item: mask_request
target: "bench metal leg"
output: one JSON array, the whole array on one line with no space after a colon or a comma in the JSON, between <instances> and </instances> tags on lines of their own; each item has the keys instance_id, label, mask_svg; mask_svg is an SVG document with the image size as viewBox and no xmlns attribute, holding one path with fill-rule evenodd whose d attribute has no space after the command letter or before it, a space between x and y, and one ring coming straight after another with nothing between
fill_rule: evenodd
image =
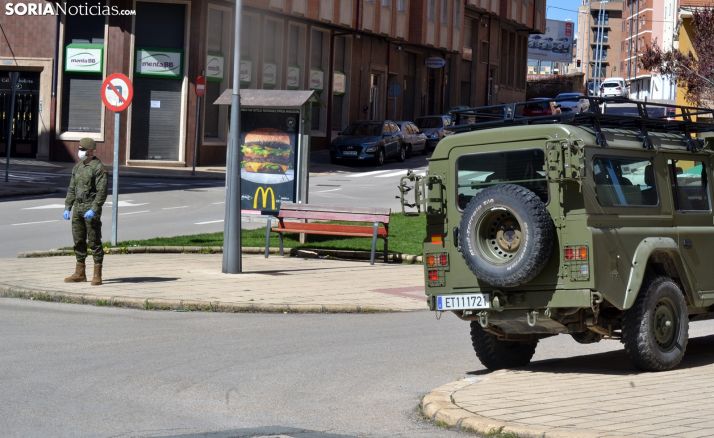
<instances>
[{"instance_id":1,"label":"bench metal leg","mask_svg":"<svg viewBox=\"0 0 714 438\"><path fill-rule=\"evenodd\" d=\"M373 234L371 248L371 253L370 264L374 266L375 257L378 232L379 223L374 221L373 226Z\"/></svg>"},{"instance_id":2,"label":"bench metal leg","mask_svg":"<svg viewBox=\"0 0 714 438\"><path fill-rule=\"evenodd\" d=\"M384 242L384 251L383 249L384 255L384 263L387 263L388 261L388 237L385 237Z\"/></svg>"},{"instance_id":3,"label":"bench metal leg","mask_svg":"<svg viewBox=\"0 0 714 438\"><path fill-rule=\"evenodd\" d=\"M283 237L283 233L279 233L279 254L280 256L284 256L284 246Z\"/></svg>"},{"instance_id":4,"label":"bench metal leg","mask_svg":"<svg viewBox=\"0 0 714 438\"><path fill-rule=\"evenodd\" d=\"M270 242L270 234L272 223L272 219L269 215L267 218L266 224L265 243L265 256L266 260L269 256Z\"/></svg>"}]
</instances>

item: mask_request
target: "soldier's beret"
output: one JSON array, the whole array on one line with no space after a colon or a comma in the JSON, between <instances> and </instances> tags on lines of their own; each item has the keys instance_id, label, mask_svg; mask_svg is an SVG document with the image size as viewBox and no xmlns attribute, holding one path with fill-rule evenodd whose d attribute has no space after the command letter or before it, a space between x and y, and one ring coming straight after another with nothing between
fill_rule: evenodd
<instances>
[{"instance_id":1,"label":"soldier's beret","mask_svg":"<svg viewBox=\"0 0 714 438\"><path fill-rule=\"evenodd\" d=\"M96 148L96 144L94 140L90 138L85 137L85 138L80 139L80 147L87 150L95 150Z\"/></svg>"}]
</instances>

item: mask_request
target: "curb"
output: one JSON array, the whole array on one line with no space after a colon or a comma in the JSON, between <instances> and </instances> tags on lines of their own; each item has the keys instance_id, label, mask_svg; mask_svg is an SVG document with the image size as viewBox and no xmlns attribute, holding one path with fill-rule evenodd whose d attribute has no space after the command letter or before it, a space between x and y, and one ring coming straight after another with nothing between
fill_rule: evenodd
<instances>
[{"instance_id":1,"label":"curb","mask_svg":"<svg viewBox=\"0 0 714 438\"><path fill-rule=\"evenodd\" d=\"M208 246L209 247L189 246L138 246L136 247L115 247L105 248L105 254L183 254L219 254L223 252L222 247ZM370 251L331 250L321 249L303 249L285 248L285 253L291 257L358 260L370 260ZM69 256L75 253L70 249L50 249L52 250L23 252L17 254L17 258L33 258L59 256ZM392 263L422 264L422 256L403 254L390 253L387 260ZM265 247L243 247L242 254L265 254ZM273 255L279 254L279 248L270 248L269 253ZM379 252L375 260L381 260Z\"/></svg>"},{"instance_id":2,"label":"curb","mask_svg":"<svg viewBox=\"0 0 714 438\"><path fill-rule=\"evenodd\" d=\"M251 303L233 304L214 301L155 299L117 296L86 294L79 294L59 291L39 290L0 284L0 297L64 303L127 308L146 310L194 311L232 313L387 313L404 312L399 309L388 309L356 305L333 305L265 304Z\"/></svg>"},{"instance_id":3,"label":"curb","mask_svg":"<svg viewBox=\"0 0 714 438\"><path fill-rule=\"evenodd\" d=\"M424 417L440 426L444 426L461 431L481 434L487 436L499 436L513 434L521 438L531 437L570 438L574 436L585 438L597 438L603 434L590 431L577 429L560 429L537 425L515 424L488 418L459 407L453 400L453 394L468 387L476 384L483 379L496 377L509 371L502 370L491 373L480 379L468 378L449 383L436 388L422 398L419 408Z\"/></svg>"}]
</instances>

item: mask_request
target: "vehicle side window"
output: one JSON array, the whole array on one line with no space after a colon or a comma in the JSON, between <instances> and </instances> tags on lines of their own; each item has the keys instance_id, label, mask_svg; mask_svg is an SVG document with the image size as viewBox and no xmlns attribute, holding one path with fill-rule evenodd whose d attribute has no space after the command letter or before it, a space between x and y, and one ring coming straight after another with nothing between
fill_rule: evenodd
<instances>
[{"instance_id":1,"label":"vehicle side window","mask_svg":"<svg viewBox=\"0 0 714 438\"><path fill-rule=\"evenodd\" d=\"M631 158L607 157L594 157L593 162L593 177L595 184L596 194L599 204L604 207L637 206L657 206L658 200L654 168L651 161Z\"/></svg>"},{"instance_id":2,"label":"vehicle side window","mask_svg":"<svg viewBox=\"0 0 714 438\"><path fill-rule=\"evenodd\" d=\"M707 184L707 175L706 168L702 161L682 160L668 160L668 166L670 173L673 187L672 187L675 209L682 211L709 211L710 207Z\"/></svg>"},{"instance_id":3,"label":"vehicle side window","mask_svg":"<svg viewBox=\"0 0 714 438\"><path fill-rule=\"evenodd\" d=\"M544 203L548 203L548 195L547 182L544 169L544 151L537 149L531 150L522 150L503 152L465 155L457 159L457 174L458 182L457 189L458 207L463 210L474 195L485 188L506 183L521 185L534 192Z\"/></svg>"},{"instance_id":4,"label":"vehicle side window","mask_svg":"<svg viewBox=\"0 0 714 438\"><path fill-rule=\"evenodd\" d=\"M388 122L383 125L382 132L382 134L390 134L391 132L391 127Z\"/></svg>"}]
</instances>

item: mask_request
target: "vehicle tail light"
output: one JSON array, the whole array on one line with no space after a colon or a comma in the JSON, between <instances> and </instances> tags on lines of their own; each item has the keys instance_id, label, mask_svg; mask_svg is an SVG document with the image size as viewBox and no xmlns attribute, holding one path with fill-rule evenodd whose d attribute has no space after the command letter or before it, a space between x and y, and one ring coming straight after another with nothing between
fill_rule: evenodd
<instances>
[{"instance_id":1,"label":"vehicle tail light","mask_svg":"<svg viewBox=\"0 0 714 438\"><path fill-rule=\"evenodd\" d=\"M588 246L566 246L564 249L564 257L566 261L583 260L588 260Z\"/></svg>"},{"instance_id":2,"label":"vehicle tail light","mask_svg":"<svg viewBox=\"0 0 714 438\"><path fill-rule=\"evenodd\" d=\"M435 282L439 280L439 272L436 270L429 270L428 273L429 281Z\"/></svg>"},{"instance_id":3,"label":"vehicle tail light","mask_svg":"<svg viewBox=\"0 0 714 438\"><path fill-rule=\"evenodd\" d=\"M448 267L448 253L440 253L436 254L430 254L426 256L426 263L427 267L432 268L440 267L441 268Z\"/></svg>"}]
</instances>

